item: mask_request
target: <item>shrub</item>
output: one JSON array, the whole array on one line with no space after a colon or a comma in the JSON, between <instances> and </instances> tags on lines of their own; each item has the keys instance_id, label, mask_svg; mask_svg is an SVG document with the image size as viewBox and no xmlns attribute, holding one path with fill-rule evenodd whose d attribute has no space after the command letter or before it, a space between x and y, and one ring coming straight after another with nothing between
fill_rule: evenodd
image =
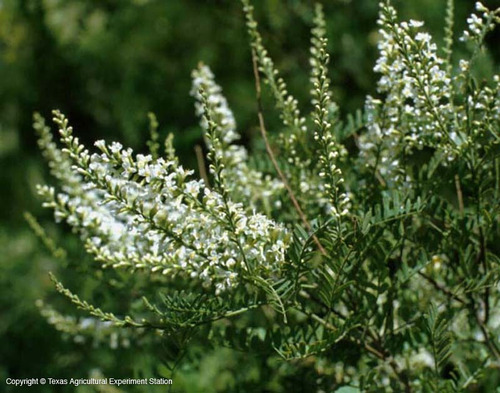
<instances>
[{"instance_id":1,"label":"shrub","mask_svg":"<svg viewBox=\"0 0 500 393\"><path fill-rule=\"evenodd\" d=\"M116 299L116 310L106 311L81 299L53 277L57 290L90 315L82 319L67 317L41 302L42 312L59 330L100 341L109 336L112 345L140 345L141 340L164 340L175 346L177 356L171 368L172 374L193 341L206 347L227 346L253 353L266 360L278 356L290 364L313 368L315 376L311 391L357 391L456 392L493 386L499 377L500 343L499 284L499 196L500 188L499 133L500 111L499 76L479 81L474 70L486 35L500 20L500 9L490 11L479 2L461 38L470 50L470 57L456 61L453 57L453 0L448 2L444 46L439 49L420 21L400 22L389 0L380 4L380 55L374 70L380 74L377 97L367 97L364 110L344 119L330 92L329 59L322 6L317 5L311 42L311 114L304 117L265 48L249 0L243 0L255 71L258 121L266 152L255 150L252 159L238 141L235 119L209 68L201 63L193 73L192 92L206 143L208 176L203 158L199 159L201 180L179 164L169 135L161 152L156 120L151 116L150 154L137 154L119 143L95 142L98 152L90 153L74 134L67 118L57 110L53 115L60 132L61 149L40 115L34 115L41 148L59 185L38 187L45 206L54 210L56 220L68 223L82 240L103 280L120 281L134 289L127 299ZM261 77L274 98L285 131L267 134L261 95ZM31 218L32 225L58 259L67 257Z\"/></svg>"}]
</instances>

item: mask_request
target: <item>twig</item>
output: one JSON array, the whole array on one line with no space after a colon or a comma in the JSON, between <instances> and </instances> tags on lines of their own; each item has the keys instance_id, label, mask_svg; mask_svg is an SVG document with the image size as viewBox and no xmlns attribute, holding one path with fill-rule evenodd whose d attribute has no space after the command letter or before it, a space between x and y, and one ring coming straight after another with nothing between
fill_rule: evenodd
<instances>
[{"instance_id":1,"label":"twig","mask_svg":"<svg viewBox=\"0 0 500 393\"><path fill-rule=\"evenodd\" d=\"M349 338L357 344L363 346L366 350L377 358L387 363L391 367L399 381L404 387L406 393L412 393L412 390L408 376L405 370L401 370L399 366L394 359L383 346L380 339L374 336L374 334L368 334L379 348L378 349L371 345L357 338ZM301 310L304 314L318 322L326 328L333 331L337 332L338 329L333 326L322 318L316 314Z\"/></svg>"},{"instance_id":2,"label":"twig","mask_svg":"<svg viewBox=\"0 0 500 393\"><path fill-rule=\"evenodd\" d=\"M404 387L404 393L411 393L413 392L407 372L405 369L401 369L389 351L385 348L381 338L378 334L374 333L372 330L368 329L367 334L372 339L374 344L378 347L378 352L380 355L372 351L365 346L369 351L383 361L387 362L392 369L396 376L400 382Z\"/></svg>"},{"instance_id":3,"label":"twig","mask_svg":"<svg viewBox=\"0 0 500 393\"><path fill-rule=\"evenodd\" d=\"M459 209L461 217L463 217L464 213L464 206L463 195L460 182L460 179L457 173L455 176L455 183L457 194Z\"/></svg>"},{"instance_id":4,"label":"twig","mask_svg":"<svg viewBox=\"0 0 500 393\"><path fill-rule=\"evenodd\" d=\"M417 273L435 287L434 288L442 292L446 295L454 300L455 300L462 304L466 304L466 301L459 297L459 296L452 292L448 289L441 285L431 277L421 272Z\"/></svg>"},{"instance_id":5,"label":"twig","mask_svg":"<svg viewBox=\"0 0 500 393\"><path fill-rule=\"evenodd\" d=\"M406 393L412 393L412 389L406 372L400 368L388 351L384 347L379 337L369 329L367 333L374 343L379 348L376 348L365 341L353 337L349 338L357 344L363 346L366 350L377 358L389 364L398 379L404 387ZM329 307L306 291L301 291L300 294L303 297L314 301L318 304L330 310L342 320L346 321L347 317ZM318 315L301 309L300 311L321 324L326 328L330 330L337 331L337 329Z\"/></svg>"},{"instance_id":6,"label":"twig","mask_svg":"<svg viewBox=\"0 0 500 393\"><path fill-rule=\"evenodd\" d=\"M284 174L281 170L276 160L275 156L269 143L263 115L261 99L261 87L256 54L254 50L252 50L252 60L255 79L255 83L257 103L259 124L260 131L266 147L267 152L277 173L286 189L294 207L307 230L310 231L312 230L311 226L307 219L298 202ZM316 235L313 235L313 239L321 253L325 256L327 254Z\"/></svg>"},{"instance_id":7,"label":"twig","mask_svg":"<svg viewBox=\"0 0 500 393\"><path fill-rule=\"evenodd\" d=\"M304 290L298 291L300 296L306 299L311 300L317 304L327 309L327 310L335 315L342 320L344 321L348 318L346 316L342 314L338 311L330 307L329 307L319 299L317 298L312 294Z\"/></svg>"},{"instance_id":8,"label":"twig","mask_svg":"<svg viewBox=\"0 0 500 393\"><path fill-rule=\"evenodd\" d=\"M484 342L490 351L497 361L500 360L500 349L496 343L492 339L487 327L484 322L480 317L478 308L475 303L472 294L469 294L470 301L471 307L471 312L474 316L479 327L484 337Z\"/></svg>"},{"instance_id":9,"label":"twig","mask_svg":"<svg viewBox=\"0 0 500 393\"><path fill-rule=\"evenodd\" d=\"M476 311L475 314L476 320L483 334L485 343L490 350L490 352L495 356L496 360L500 360L500 350L497 345L492 339L487 328L477 313Z\"/></svg>"},{"instance_id":10,"label":"twig","mask_svg":"<svg viewBox=\"0 0 500 393\"><path fill-rule=\"evenodd\" d=\"M194 148L197 160L199 172L201 177L204 181L206 186L210 187L209 179L206 170L205 162L203 153L202 149L199 145L195 145L195 147Z\"/></svg>"},{"instance_id":11,"label":"twig","mask_svg":"<svg viewBox=\"0 0 500 393\"><path fill-rule=\"evenodd\" d=\"M477 262L480 262L483 268L485 276L488 276L489 271L488 266L486 259L486 249L484 233L482 227L483 226L479 226L479 236L480 250L477 256ZM484 319L484 323L488 323L490 315L490 307L489 303L490 291L488 284L485 289L483 300L484 304L485 312Z\"/></svg>"}]
</instances>

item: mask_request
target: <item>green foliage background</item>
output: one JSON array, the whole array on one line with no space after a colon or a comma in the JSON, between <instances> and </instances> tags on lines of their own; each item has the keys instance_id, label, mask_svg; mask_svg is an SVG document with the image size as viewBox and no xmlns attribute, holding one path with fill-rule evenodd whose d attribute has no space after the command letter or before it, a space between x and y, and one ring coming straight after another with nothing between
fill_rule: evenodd
<instances>
[{"instance_id":1,"label":"green foliage background","mask_svg":"<svg viewBox=\"0 0 500 393\"><path fill-rule=\"evenodd\" d=\"M76 239L60 236L64 230L51 223L50 212L41 210L35 195L35 184L43 183L47 170L37 149L30 116L35 110L47 115L52 108L59 108L67 114L83 140L88 143L97 139L120 140L138 150L144 149L147 136L147 112L152 111L158 115L161 136L173 131L177 150L186 165L195 168L193 146L203 143L189 92L191 83L190 73L200 60L211 66L223 88L249 147L258 148L255 94L248 41L240 1L227 0L0 0L0 288L0 378L2 385L6 377L86 377L92 369L99 368L108 376L121 377L169 375L158 359L168 360L170 348L111 349L79 345L63 338L40 316L34 302L39 298L59 299L53 292L47 271L58 271L62 281L80 283L83 293L101 293L104 305L110 288L98 288L83 263ZM331 0L324 2L332 53L331 74L335 98L344 115L362 107L365 95L374 91L375 76L372 70L376 56L378 3L373 0ZM308 363L283 366L270 358L249 358L228 349L215 348L208 353L194 350L190 357L198 360L185 365L176 376L174 390L194 392L243 391L308 391L316 375ZM289 83L290 89L300 102L307 102L309 32L313 8L308 0L267 0L255 2L257 14L267 47ZM74 269L64 269L45 252L22 218L23 211L32 211L48 230L73 250ZM403 18L422 19L438 40L442 38L445 1L428 0L402 1L394 2ZM474 2L467 0L456 0L456 34L461 31ZM489 37L492 58L485 57L480 65L489 72L500 56L498 31ZM269 113L269 130L276 133L280 126L275 115ZM264 107L273 108L268 96L264 97ZM498 1L492 0L484 4L498 7ZM333 376L336 370L327 370L325 374ZM81 276L90 278L81 284ZM84 387L78 392L92 391Z\"/></svg>"}]
</instances>

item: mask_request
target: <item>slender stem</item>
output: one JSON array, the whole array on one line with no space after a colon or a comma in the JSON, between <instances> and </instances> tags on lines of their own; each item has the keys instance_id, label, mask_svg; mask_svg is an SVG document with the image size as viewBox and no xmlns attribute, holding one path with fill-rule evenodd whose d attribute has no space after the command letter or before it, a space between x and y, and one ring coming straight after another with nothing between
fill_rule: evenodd
<instances>
[{"instance_id":1,"label":"slender stem","mask_svg":"<svg viewBox=\"0 0 500 393\"><path fill-rule=\"evenodd\" d=\"M206 186L209 187L210 185L209 179L206 171L206 167L203 153L202 149L199 145L195 145L194 149L195 151L200 176L204 181Z\"/></svg>"},{"instance_id":2,"label":"slender stem","mask_svg":"<svg viewBox=\"0 0 500 393\"><path fill-rule=\"evenodd\" d=\"M486 258L486 242L482 226L479 226L479 233L480 251L477 258L480 261L484 271L483 273L486 277L489 273L488 264ZM484 319L484 323L488 323L490 312L489 298L490 296L490 288L488 284L485 289L483 299L485 311Z\"/></svg>"},{"instance_id":3,"label":"slender stem","mask_svg":"<svg viewBox=\"0 0 500 393\"><path fill-rule=\"evenodd\" d=\"M458 201L459 205L459 209L461 217L463 218L464 214L464 206L463 195L461 187L460 179L457 173L455 176L455 183L457 194Z\"/></svg>"},{"instance_id":4,"label":"slender stem","mask_svg":"<svg viewBox=\"0 0 500 393\"><path fill-rule=\"evenodd\" d=\"M405 370L401 370L400 368L393 358L383 346L380 338L376 337L372 331L368 331L368 336L370 336L378 348L376 348L370 344L355 338L353 339L358 345L362 345L366 350L377 358L387 363L392 369L402 385L403 385L406 393L412 393L411 385ZM333 331L339 330L333 326L322 318L316 314L301 310L303 312L309 317L318 322L326 328Z\"/></svg>"},{"instance_id":5,"label":"slender stem","mask_svg":"<svg viewBox=\"0 0 500 393\"><path fill-rule=\"evenodd\" d=\"M331 312L332 313L342 320L344 321L348 318L347 317L332 307L329 307L319 299L310 293L304 290L299 291L299 295L305 299L310 300L311 300L315 303L327 309L327 311Z\"/></svg>"},{"instance_id":6,"label":"slender stem","mask_svg":"<svg viewBox=\"0 0 500 393\"><path fill-rule=\"evenodd\" d=\"M445 287L441 285L431 277L424 273L420 272L418 272L419 275L433 285L435 289L439 290L450 298L457 301L462 304L466 304L466 301L461 298L456 294L450 291L450 290Z\"/></svg>"},{"instance_id":7,"label":"slender stem","mask_svg":"<svg viewBox=\"0 0 500 393\"><path fill-rule=\"evenodd\" d=\"M484 340L491 353L495 358L496 360L500 360L500 349L498 346L491 337L491 336L485 324L481 319L478 314L476 310L474 310L475 317L477 322L484 337Z\"/></svg>"},{"instance_id":8,"label":"slender stem","mask_svg":"<svg viewBox=\"0 0 500 393\"><path fill-rule=\"evenodd\" d=\"M495 183L494 200L498 202L500 187L500 159L496 158L494 159L495 173Z\"/></svg>"},{"instance_id":9,"label":"slender stem","mask_svg":"<svg viewBox=\"0 0 500 393\"><path fill-rule=\"evenodd\" d=\"M481 330L485 338L486 343L490 350L494 355L497 360L500 359L500 350L494 341L492 340L490 335L484 324L480 320L479 325Z\"/></svg>"},{"instance_id":10,"label":"slender stem","mask_svg":"<svg viewBox=\"0 0 500 393\"><path fill-rule=\"evenodd\" d=\"M363 346L366 350L377 358L388 363L393 370L398 379L405 388L405 393L412 393L412 389L407 375L405 371L401 370L393 358L384 347L380 338L368 328L367 334L373 342L377 348L364 340L359 340L361 339L346 337L359 345ZM347 320L347 317L328 306L321 301L305 291L300 291L300 295L305 298L315 301L318 304L330 310L343 321ZM312 319L318 322L328 329L337 331L337 329L318 315L307 311L300 308L299 310Z\"/></svg>"},{"instance_id":11,"label":"slender stem","mask_svg":"<svg viewBox=\"0 0 500 393\"><path fill-rule=\"evenodd\" d=\"M257 62L257 57L254 49L252 49L252 59L255 82L256 93L260 131L266 147L266 150L277 173L286 189L294 207L298 214L304 226L310 231L312 230L311 226L300 206L299 203L284 174L281 170L278 164L267 137L267 133L263 115L261 97L261 88L260 79ZM322 254L327 255L326 251L319 241L316 235L313 235L313 239Z\"/></svg>"},{"instance_id":12,"label":"slender stem","mask_svg":"<svg viewBox=\"0 0 500 393\"><path fill-rule=\"evenodd\" d=\"M375 163L373 168L373 172L372 176L375 177L379 181L382 186L382 187L386 187L387 184L377 169L379 162L381 153L381 149L382 145L381 143L377 146L377 150Z\"/></svg>"},{"instance_id":13,"label":"slender stem","mask_svg":"<svg viewBox=\"0 0 500 393\"><path fill-rule=\"evenodd\" d=\"M367 330L367 335L371 338L378 348L379 353L383 356L378 358L388 363L391 368L400 382L404 387L404 393L412 393L413 391L406 370L400 368L400 367L396 362L394 358L391 354L385 347L381 337L377 334L371 330ZM375 353L370 351L371 353Z\"/></svg>"}]
</instances>

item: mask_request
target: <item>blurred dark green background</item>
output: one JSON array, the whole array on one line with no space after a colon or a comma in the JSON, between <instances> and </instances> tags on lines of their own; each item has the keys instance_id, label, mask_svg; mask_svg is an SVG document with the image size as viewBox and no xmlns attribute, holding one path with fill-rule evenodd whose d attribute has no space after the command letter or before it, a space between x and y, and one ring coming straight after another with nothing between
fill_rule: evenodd
<instances>
[{"instance_id":1,"label":"blurred dark green background","mask_svg":"<svg viewBox=\"0 0 500 393\"><path fill-rule=\"evenodd\" d=\"M139 357L134 350L117 353L107 350L92 350L64 340L40 315L33 302L53 291L46 272L57 271L62 280L75 278L51 259L31 233L22 217L23 211L30 211L37 216L50 233L60 238L65 229L52 224L50 213L41 209L36 197L35 184L47 182L47 170L37 148L31 125L32 113L38 111L48 118L53 108L61 109L70 119L77 135L88 144L97 139L117 140L143 151L148 134L147 112L152 111L158 115L162 137L172 131L175 135L175 144L183 163L195 169L193 146L202 142L190 95L190 72L201 60L212 68L234 111L245 142L250 145L256 132L255 96L249 49L240 1L230 0L0 0L0 344L0 385L7 377L60 376L86 376L92 368L100 367L107 372L122 370L124 376L129 376L127 367L118 365L116 361L132 357L152 361L144 348ZM331 70L335 97L344 115L362 107L366 93L374 94L376 77L372 71L376 56L378 2L374 0L324 0L332 55ZM290 90L300 101L305 111L309 109L308 64L309 31L313 12L312 2L304 0L263 0L254 2L266 45L289 84ZM179 378L178 388L188 391L233 391L232 386L254 386L255 379L266 379L257 360L249 362L244 379L238 372L238 356L222 352L205 356L196 370L186 371ZM401 17L424 20L438 42L442 40L445 0L394 0ZM463 30L466 17L473 9L474 1L456 0L456 34ZM483 60L483 68L491 70L498 61L499 35L489 37L490 47L497 49ZM267 389L280 392L286 385L268 375ZM279 129L276 115L269 113L270 131ZM483 2L490 7L500 6L500 1ZM271 113L272 103L267 96L265 107ZM62 241L74 248L75 238Z\"/></svg>"}]
</instances>

